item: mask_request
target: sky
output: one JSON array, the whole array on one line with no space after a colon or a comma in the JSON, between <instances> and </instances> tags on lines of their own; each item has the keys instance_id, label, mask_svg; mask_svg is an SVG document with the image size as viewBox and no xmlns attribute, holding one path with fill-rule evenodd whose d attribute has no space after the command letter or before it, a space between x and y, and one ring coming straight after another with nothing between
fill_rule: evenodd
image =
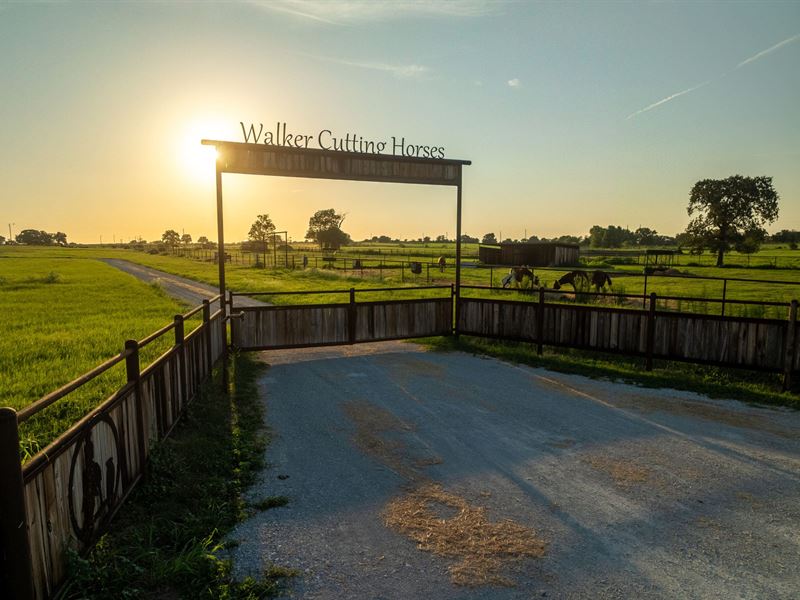
<instances>
[{"instance_id":1,"label":"sky","mask_svg":"<svg viewBox=\"0 0 800 600\"><path fill-rule=\"evenodd\" d=\"M444 147L445 157L472 160L464 170L464 232L479 237L490 231L501 237L585 235L592 225L645 226L670 236L686 228L689 192L697 180L737 175L770 175L780 198L780 218L768 230L800 229L800 2L598 2L552 3L439 0L384 2L293 0L218 3L0 3L0 234L30 228L66 232L70 241L91 243L159 238L167 228L216 240L213 150L199 145L202 138L244 141L240 123L287 124L287 130L315 135L321 131ZM430 186L328 181L225 174L225 240L244 240L256 215L266 213L293 239L303 239L312 212L331 207L347 215L342 228L358 240L376 235L415 239L422 236L455 235L455 190Z\"/></svg>"}]
</instances>

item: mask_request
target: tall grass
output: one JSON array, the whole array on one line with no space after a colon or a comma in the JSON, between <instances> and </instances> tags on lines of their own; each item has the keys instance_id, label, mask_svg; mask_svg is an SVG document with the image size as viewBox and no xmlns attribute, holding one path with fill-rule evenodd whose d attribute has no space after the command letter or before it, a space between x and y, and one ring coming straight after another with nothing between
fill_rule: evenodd
<instances>
[{"instance_id":1,"label":"tall grass","mask_svg":"<svg viewBox=\"0 0 800 600\"><path fill-rule=\"evenodd\" d=\"M84 373L122 350L125 339L139 339L170 322L174 314L182 312L183 307L154 288L99 261L50 258L0 258L0 327L3 333L0 340L0 405L20 409ZM23 424L20 432L24 458L35 453L122 384L125 380L124 365L119 365ZM165 350L172 342L167 336L143 350L143 364Z\"/></svg>"}]
</instances>

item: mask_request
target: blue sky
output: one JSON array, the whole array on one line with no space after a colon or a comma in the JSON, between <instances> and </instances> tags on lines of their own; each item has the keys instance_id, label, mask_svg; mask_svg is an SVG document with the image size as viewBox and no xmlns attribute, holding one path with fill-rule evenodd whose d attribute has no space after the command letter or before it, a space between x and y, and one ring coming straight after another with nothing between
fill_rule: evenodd
<instances>
[{"instance_id":1,"label":"blue sky","mask_svg":"<svg viewBox=\"0 0 800 600\"><path fill-rule=\"evenodd\" d=\"M313 134L324 128L381 140L401 136L414 143L444 146L447 157L473 160L465 172L464 231L476 236L491 231L504 236L585 234L593 224L645 225L671 235L686 227L688 194L697 179L742 175L771 175L781 198L781 219L769 229L800 228L800 3L693 3L363 2L297 2L163 3L0 4L0 117L4 143L0 147L0 224L66 231L75 242L157 237L168 227L215 238L213 165L197 144L202 136L241 140L240 122L287 122L289 129ZM453 191L427 187L225 176L227 238L243 239L256 213L267 212L296 239L303 236L310 213L331 206L348 213L344 228L356 238L384 234L406 238L454 232Z\"/></svg>"}]
</instances>

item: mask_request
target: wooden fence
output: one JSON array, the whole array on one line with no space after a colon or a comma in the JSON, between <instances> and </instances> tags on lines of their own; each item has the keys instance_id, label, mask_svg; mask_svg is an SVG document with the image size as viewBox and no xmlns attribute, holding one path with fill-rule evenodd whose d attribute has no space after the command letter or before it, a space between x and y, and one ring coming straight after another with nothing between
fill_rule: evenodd
<instances>
[{"instance_id":1,"label":"wooden fence","mask_svg":"<svg viewBox=\"0 0 800 600\"><path fill-rule=\"evenodd\" d=\"M208 301L143 340L126 342L124 351L76 380L18 412L8 408L0 409L0 572L0 598L43 599L52 596L64 578L68 548L80 552L89 548L106 529L112 517L140 479L152 445L169 435L186 406L195 396L201 383L210 375L213 365L225 353L226 335L221 310L212 315ZM24 465L20 465L18 425L122 361L126 367L127 383ZM174 330L175 344L145 369L140 369L139 349ZM184 336L184 319L202 311L203 323Z\"/></svg>"},{"instance_id":2,"label":"wooden fence","mask_svg":"<svg viewBox=\"0 0 800 600\"><path fill-rule=\"evenodd\" d=\"M445 297L356 302L356 289L334 292L321 292L325 294L349 293L349 303L252 307L235 308L235 295L232 296L231 305L232 320L231 337L233 346L245 350L252 350L333 345L451 334L453 325L452 286L426 286L415 288L383 288L359 290L359 293L374 292L442 289L448 291Z\"/></svg>"},{"instance_id":3,"label":"wooden fence","mask_svg":"<svg viewBox=\"0 0 800 600\"><path fill-rule=\"evenodd\" d=\"M797 300L791 303L787 319L762 319L700 314L656 310L658 297L651 293L648 307L641 309L545 302L543 291L538 302L526 302L477 298L461 298L457 331L462 334L530 342L537 344L540 353L543 345L583 349L645 357L649 369L655 358L783 373L786 387L792 374L800 368L800 354L797 350Z\"/></svg>"}]
</instances>

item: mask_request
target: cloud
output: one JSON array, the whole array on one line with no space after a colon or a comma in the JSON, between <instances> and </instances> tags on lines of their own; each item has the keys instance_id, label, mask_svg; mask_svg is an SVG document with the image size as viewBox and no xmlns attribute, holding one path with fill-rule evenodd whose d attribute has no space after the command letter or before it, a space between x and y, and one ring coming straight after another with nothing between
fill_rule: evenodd
<instances>
[{"instance_id":1,"label":"cloud","mask_svg":"<svg viewBox=\"0 0 800 600\"><path fill-rule=\"evenodd\" d=\"M495 12L500 4L486 0L397 0L392 2L375 0L343 0L335 2L330 0L249 0L249 3L265 10L286 13L299 18L334 25L392 20L409 17L468 18L480 17Z\"/></svg>"},{"instance_id":2,"label":"cloud","mask_svg":"<svg viewBox=\"0 0 800 600\"><path fill-rule=\"evenodd\" d=\"M516 78L507 81L507 85L512 88L518 88L522 86L520 79Z\"/></svg>"},{"instance_id":3,"label":"cloud","mask_svg":"<svg viewBox=\"0 0 800 600\"><path fill-rule=\"evenodd\" d=\"M746 65L754 62L772 53L780 48L796 41L800 40L800 33L778 43L746 59L738 64L732 69L716 77L682 91L675 93L632 113L626 117L626 121L646 112L647 112L664 104L674 99L706 86L728 75L734 71Z\"/></svg>"},{"instance_id":4,"label":"cloud","mask_svg":"<svg viewBox=\"0 0 800 600\"><path fill-rule=\"evenodd\" d=\"M739 63L736 67L736 69L740 68L743 66L756 61L784 46L800 40L800 34L797 34L778 43L767 49L763 50Z\"/></svg>"}]
</instances>

